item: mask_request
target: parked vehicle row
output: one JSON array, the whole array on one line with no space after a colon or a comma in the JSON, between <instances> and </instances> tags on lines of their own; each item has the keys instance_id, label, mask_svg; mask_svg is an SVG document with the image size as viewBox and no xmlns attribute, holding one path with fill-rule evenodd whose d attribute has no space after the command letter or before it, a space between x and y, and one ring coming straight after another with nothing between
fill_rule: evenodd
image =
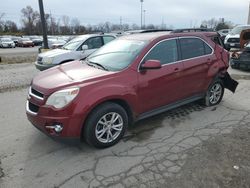
<instances>
[{"instance_id":1,"label":"parked vehicle row","mask_svg":"<svg viewBox=\"0 0 250 188\"><path fill-rule=\"evenodd\" d=\"M83 50L101 48L90 55L84 60L78 60L57 66L41 72L33 79L30 87L26 107L27 117L33 125L46 134L53 137L70 138L82 138L89 144L101 148L112 146L122 138L128 126L141 119L149 117L165 111L200 99L208 106L219 104L226 88L234 92L238 83L232 79L227 72L229 57L229 53L214 39L219 35L215 32L200 32L178 33L155 32L141 34L127 35L114 40L110 36L106 41L105 36L91 36L75 39L66 44L67 49L76 49ZM41 61L50 64L55 60L47 54L42 57ZM107 40L109 43L101 47Z\"/></svg>"}]
</instances>

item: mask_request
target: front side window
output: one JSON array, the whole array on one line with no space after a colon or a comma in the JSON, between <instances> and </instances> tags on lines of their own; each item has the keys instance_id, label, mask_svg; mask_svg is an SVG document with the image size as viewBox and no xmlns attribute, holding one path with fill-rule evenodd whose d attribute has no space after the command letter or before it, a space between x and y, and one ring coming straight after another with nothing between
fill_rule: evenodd
<instances>
[{"instance_id":1,"label":"front side window","mask_svg":"<svg viewBox=\"0 0 250 188\"><path fill-rule=\"evenodd\" d=\"M212 50L205 42L198 38L181 38L180 41L181 49L182 59L188 59L202 56L207 55L212 53Z\"/></svg>"},{"instance_id":2,"label":"front side window","mask_svg":"<svg viewBox=\"0 0 250 188\"><path fill-rule=\"evenodd\" d=\"M177 43L175 39L171 39L173 40L168 40L161 42L154 47L153 48L146 56L144 60L144 62L148 60L158 60L160 61L162 65L170 63L175 62L178 60L178 56Z\"/></svg>"}]
</instances>

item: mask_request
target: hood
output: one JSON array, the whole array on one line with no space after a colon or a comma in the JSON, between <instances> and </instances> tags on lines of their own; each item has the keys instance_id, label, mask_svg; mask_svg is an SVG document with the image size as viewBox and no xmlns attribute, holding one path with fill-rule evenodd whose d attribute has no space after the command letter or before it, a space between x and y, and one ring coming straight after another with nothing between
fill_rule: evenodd
<instances>
[{"instance_id":1,"label":"hood","mask_svg":"<svg viewBox=\"0 0 250 188\"><path fill-rule=\"evenodd\" d=\"M250 29L246 29L248 30L244 30L241 32L240 39L240 48L244 48L249 44L250 40Z\"/></svg>"},{"instance_id":2,"label":"hood","mask_svg":"<svg viewBox=\"0 0 250 188\"><path fill-rule=\"evenodd\" d=\"M74 61L69 63L68 63L57 66L46 70L41 72L35 77L34 78L32 82L32 86L36 89L44 93L45 94L49 94L53 91L55 91L61 88L70 86L80 82L82 83L86 82L86 83L91 81L100 80L99 78L107 75L114 74L114 72L110 72L95 68L88 65L79 61Z\"/></svg>"},{"instance_id":3,"label":"hood","mask_svg":"<svg viewBox=\"0 0 250 188\"><path fill-rule=\"evenodd\" d=\"M232 34L228 33L230 34L226 35L225 40L226 41L230 38L240 38L240 35L238 34Z\"/></svg>"},{"instance_id":4,"label":"hood","mask_svg":"<svg viewBox=\"0 0 250 188\"><path fill-rule=\"evenodd\" d=\"M59 49L55 49L53 50L49 50L51 51L44 52L38 55L41 57L53 57L63 54L70 53L70 51L69 50Z\"/></svg>"}]
</instances>

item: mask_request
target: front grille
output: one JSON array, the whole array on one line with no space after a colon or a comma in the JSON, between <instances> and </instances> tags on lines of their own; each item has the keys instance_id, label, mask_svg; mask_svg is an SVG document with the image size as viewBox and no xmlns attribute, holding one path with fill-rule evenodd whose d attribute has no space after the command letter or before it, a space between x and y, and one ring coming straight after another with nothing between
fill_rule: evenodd
<instances>
[{"instance_id":1,"label":"front grille","mask_svg":"<svg viewBox=\"0 0 250 188\"><path fill-rule=\"evenodd\" d=\"M34 97L40 100L43 100L44 98L44 94L38 91L31 87L30 87L29 91L29 95Z\"/></svg>"},{"instance_id":2,"label":"front grille","mask_svg":"<svg viewBox=\"0 0 250 188\"><path fill-rule=\"evenodd\" d=\"M31 112L36 113L38 112L39 108L40 107L30 102L28 102L28 107Z\"/></svg>"},{"instance_id":3,"label":"front grille","mask_svg":"<svg viewBox=\"0 0 250 188\"><path fill-rule=\"evenodd\" d=\"M45 96L40 92L32 88L31 89L32 94L42 98Z\"/></svg>"},{"instance_id":4,"label":"front grille","mask_svg":"<svg viewBox=\"0 0 250 188\"><path fill-rule=\"evenodd\" d=\"M228 42L237 43L241 42L240 41L240 39L238 38L230 38L229 37Z\"/></svg>"}]
</instances>

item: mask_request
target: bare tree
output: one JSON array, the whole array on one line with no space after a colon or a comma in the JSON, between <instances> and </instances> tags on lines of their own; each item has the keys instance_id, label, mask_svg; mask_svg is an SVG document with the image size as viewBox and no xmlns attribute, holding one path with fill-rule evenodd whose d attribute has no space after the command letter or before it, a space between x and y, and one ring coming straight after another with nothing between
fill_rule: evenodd
<instances>
[{"instance_id":1,"label":"bare tree","mask_svg":"<svg viewBox=\"0 0 250 188\"><path fill-rule=\"evenodd\" d=\"M73 18L71 21L71 26L74 34L79 33L80 27L81 27L80 22L78 18Z\"/></svg>"},{"instance_id":2,"label":"bare tree","mask_svg":"<svg viewBox=\"0 0 250 188\"><path fill-rule=\"evenodd\" d=\"M8 20L4 23L4 32L7 32L14 33L18 32L18 29L16 23L12 21Z\"/></svg>"},{"instance_id":3,"label":"bare tree","mask_svg":"<svg viewBox=\"0 0 250 188\"><path fill-rule=\"evenodd\" d=\"M0 13L0 31L4 30L3 29L3 27L4 23L3 18L5 15L5 13Z\"/></svg>"},{"instance_id":4,"label":"bare tree","mask_svg":"<svg viewBox=\"0 0 250 188\"><path fill-rule=\"evenodd\" d=\"M24 31L28 33L26 34L31 34L35 31L33 30L35 26L35 25L39 20L40 15L39 14L38 12L33 10L31 6L27 6L27 7L22 9L21 11L22 15L22 19L21 20L24 26Z\"/></svg>"},{"instance_id":5,"label":"bare tree","mask_svg":"<svg viewBox=\"0 0 250 188\"><path fill-rule=\"evenodd\" d=\"M62 34L70 34L70 20L69 16L65 15L63 15L61 19L62 19L63 27L62 25L61 30Z\"/></svg>"}]
</instances>

